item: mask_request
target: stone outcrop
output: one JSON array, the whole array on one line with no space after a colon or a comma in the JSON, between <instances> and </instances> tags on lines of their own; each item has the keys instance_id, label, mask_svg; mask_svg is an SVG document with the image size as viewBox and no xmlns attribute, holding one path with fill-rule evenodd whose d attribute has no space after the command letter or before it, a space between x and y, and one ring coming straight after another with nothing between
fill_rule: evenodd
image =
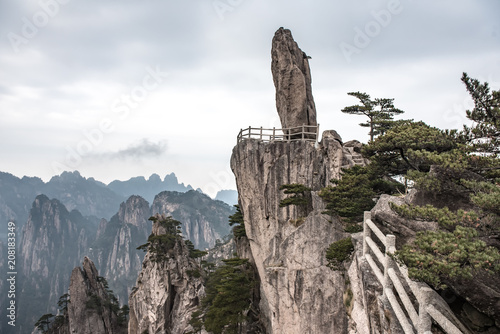
<instances>
[{"instance_id":1,"label":"stone outcrop","mask_svg":"<svg viewBox=\"0 0 500 334\"><path fill-rule=\"evenodd\" d=\"M103 278L99 276L98 272L94 264L88 257L84 257L82 267L77 267L72 270L68 294L70 300L67 304L67 309L62 316L63 320L58 322L53 322L47 334L93 334L97 333L106 334L123 334L127 333L127 327L125 319L120 320L117 314L119 311L110 307L113 303L112 297Z\"/></svg>"},{"instance_id":2,"label":"stone outcrop","mask_svg":"<svg viewBox=\"0 0 500 334\"><path fill-rule=\"evenodd\" d=\"M207 253L203 258L203 260L208 262L213 263L217 266L224 264L222 260L232 258L235 251L236 253L237 245L233 237L230 240L224 243L219 243L214 247L208 250Z\"/></svg>"},{"instance_id":3,"label":"stone outcrop","mask_svg":"<svg viewBox=\"0 0 500 334\"><path fill-rule=\"evenodd\" d=\"M244 216L245 228L249 243L249 251L257 269L261 283L261 314L268 333L312 333L347 332L348 324L347 313L343 303L344 277L337 271L333 271L326 266L325 251L330 244L346 236L339 222L323 214L324 206L322 200L315 194L322 188L329 184L329 180L340 177L341 167L348 156L340 141L327 132L317 148L314 143L305 141L291 142L275 142L267 143L255 140L246 140L239 143L233 150L231 166L236 178L240 206ZM292 206L282 208L278 205L285 196L279 186L293 183L299 183L311 188L312 209L307 216L299 217L299 210Z\"/></svg>"},{"instance_id":4,"label":"stone outcrop","mask_svg":"<svg viewBox=\"0 0 500 334\"><path fill-rule=\"evenodd\" d=\"M359 165L364 166L368 164L368 160L363 157L361 153L362 143L356 140L352 140L347 142L342 145L345 151L345 158L343 162L343 168L348 168L354 165ZM341 140L340 136L337 137L342 141Z\"/></svg>"},{"instance_id":5,"label":"stone outcrop","mask_svg":"<svg viewBox=\"0 0 500 334\"><path fill-rule=\"evenodd\" d=\"M287 128L305 125L316 126L316 110L312 94L311 79L308 57L298 46L294 40L289 29L279 28L276 32L272 41L272 47L271 56L272 58L271 69L276 90L276 104L281 123L283 128Z\"/></svg>"},{"instance_id":6,"label":"stone outcrop","mask_svg":"<svg viewBox=\"0 0 500 334\"><path fill-rule=\"evenodd\" d=\"M410 203L403 197L398 197L382 194L376 205L372 209L372 220L376 222L383 233L388 234L392 234L396 236L396 248L399 249L404 245L414 240L417 232L429 230L437 230L439 225L435 222L429 222L406 219L399 216L390 208L390 203L397 205L401 205Z\"/></svg>"},{"instance_id":7,"label":"stone outcrop","mask_svg":"<svg viewBox=\"0 0 500 334\"><path fill-rule=\"evenodd\" d=\"M169 252L167 258L160 261L155 261L155 256L148 251L144 259L142 270L137 278L137 282L129 298L130 315L129 326L129 334L156 333L185 333L193 329L189 324L192 312L196 309L205 293L202 278L195 274L200 268L196 260L190 258L188 248L182 240L178 240ZM155 221L152 233L157 236L165 234L165 228Z\"/></svg>"},{"instance_id":8,"label":"stone outcrop","mask_svg":"<svg viewBox=\"0 0 500 334\"><path fill-rule=\"evenodd\" d=\"M151 227L152 223L148 220L151 215L148 202L139 196L131 196L127 201L122 203L117 214L113 216L109 222L102 220L97 233L97 237L93 248L90 252L91 256L95 259L96 264L103 276L109 278L109 283L121 303L126 304L132 287L135 283L137 276L141 269L144 256L144 251L135 249L140 245L145 243L151 231Z\"/></svg>"},{"instance_id":9,"label":"stone outcrop","mask_svg":"<svg viewBox=\"0 0 500 334\"><path fill-rule=\"evenodd\" d=\"M90 230L90 223L77 211L68 212L63 204L57 200L50 200L46 195L38 195L33 203L29 218L23 229L19 245L18 261L20 262L20 279L18 287L19 299L18 317L20 320L17 329L21 332L28 332L39 316L45 313L56 313L56 306L59 297L66 292L68 285L71 271L88 252L92 234Z\"/></svg>"},{"instance_id":10,"label":"stone outcrop","mask_svg":"<svg viewBox=\"0 0 500 334\"><path fill-rule=\"evenodd\" d=\"M109 300L109 296L103 283L99 276L94 264L89 258L85 257L82 268L78 267L72 271L69 291L71 302L68 308L70 332L82 334L105 333L126 333L126 326L118 326L116 314L110 311L105 302ZM89 306L89 302L92 297L101 301L95 308Z\"/></svg>"},{"instance_id":11,"label":"stone outcrop","mask_svg":"<svg viewBox=\"0 0 500 334\"><path fill-rule=\"evenodd\" d=\"M212 248L215 244L217 239L221 239L230 233L230 227L228 224L228 217L234 213L234 209L230 206L220 201L214 201L209 197L197 191L192 190L185 193L173 192L162 192L156 196L151 209L153 214L159 213L171 216L182 223L182 232L185 238L191 240L196 248L201 249Z\"/></svg>"}]
</instances>

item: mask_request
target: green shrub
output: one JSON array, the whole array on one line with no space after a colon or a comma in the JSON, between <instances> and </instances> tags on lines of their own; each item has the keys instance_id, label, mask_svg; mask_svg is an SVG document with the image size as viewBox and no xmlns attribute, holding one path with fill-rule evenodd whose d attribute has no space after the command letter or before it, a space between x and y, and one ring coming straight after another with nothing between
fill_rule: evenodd
<instances>
[{"instance_id":1,"label":"green shrub","mask_svg":"<svg viewBox=\"0 0 500 334\"><path fill-rule=\"evenodd\" d=\"M403 246L403 248L395 253L396 258L408 267L408 272L410 277L417 280L423 281L438 289L446 288L445 281L450 279L459 278L469 279L473 277L474 271L481 269L491 274L496 273L500 271L500 254L497 248L487 246L483 241L477 239L478 232L472 228L457 226L453 233L446 231L431 231L419 232L413 244Z\"/></svg>"},{"instance_id":2,"label":"green shrub","mask_svg":"<svg viewBox=\"0 0 500 334\"><path fill-rule=\"evenodd\" d=\"M344 231L348 233L357 233L363 231L363 226L355 223L356 224L348 224L344 227Z\"/></svg>"},{"instance_id":3,"label":"green shrub","mask_svg":"<svg viewBox=\"0 0 500 334\"><path fill-rule=\"evenodd\" d=\"M160 235L151 234L148 238L148 242L140 246L136 249L150 252L153 262L159 262L168 258L168 251L173 249L177 243L182 240L181 229L181 223L170 216L168 217L158 215L148 218L154 222L158 222L160 226L165 229L165 233Z\"/></svg>"},{"instance_id":4,"label":"green shrub","mask_svg":"<svg viewBox=\"0 0 500 334\"><path fill-rule=\"evenodd\" d=\"M185 240L185 243L188 248L189 252L189 257L194 258L199 258L204 256L208 253L206 251L202 251L195 248L193 243L189 240Z\"/></svg>"},{"instance_id":5,"label":"green shrub","mask_svg":"<svg viewBox=\"0 0 500 334\"><path fill-rule=\"evenodd\" d=\"M236 211L233 215L229 216L229 225L231 226L235 225L233 229L233 234L235 238L246 237L246 232L244 222L244 218L240 208L238 204L233 206L236 208Z\"/></svg>"},{"instance_id":6,"label":"green shrub","mask_svg":"<svg viewBox=\"0 0 500 334\"><path fill-rule=\"evenodd\" d=\"M251 304L251 294L254 287L254 274L253 267L248 263L248 259L243 259L235 257L227 260L223 260L224 264L209 274L206 285L206 295L201 302L201 308L192 314L190 323L193 327L195 333L200 331L203 325L207 331L216 334L220 334L239 333L240 324L248 320L247 312Z\"/></svg>"},{"instance_id":7,"label":"green shrub","mask_svg":"<svg viewBox=\"0 0 500 334\"><path fill-rule=\"evenodd\" d=\"M310 193L311 189L301 184L296 183L292 184L287 184L280 186L279 190L284 190L284 194L291 194L292 196L286 198L280 201L279 207L285 207L291 205L296 205L305 208L310 204L308 193Z\"/></svg>"},{"instance_id":8,"label":"green shrub","mask_svg":"<svg viewBox=\"0 0 500 334\"><path fill-rule=\"evenodd\" d=\"M343 262L347 260L350 256L354 250L354 245L353 245L351 237L346 238L342 239L330 244L326 252L326 258L328 262L328 266L333 270L341 270Z\"/></svg>"}]
</instances>

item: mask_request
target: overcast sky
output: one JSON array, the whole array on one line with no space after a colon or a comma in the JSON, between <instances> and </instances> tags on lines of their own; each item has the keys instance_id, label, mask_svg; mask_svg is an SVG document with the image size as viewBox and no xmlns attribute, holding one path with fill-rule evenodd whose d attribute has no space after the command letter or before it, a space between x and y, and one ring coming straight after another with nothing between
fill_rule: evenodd
<instances>
[{"instance_id":1,"label":"overcast sky","mask_svg":"<svg viewBox=\"0 0 500 334\"><path fill-rule=\"evenodd\" d=\"M63 170L79 170L82 175L106 182L142 175L175 173L180 181L213 195L218 189L236 188L229 167L229 160L239 129L250 126L280 127L274 99L275 92L270 69L271 40L278 27L289 28L300 47L310 56L314 96L321 130L336 129L345 141L355 139L367 142L367 129L357 126L364 118L342 114L341 108L357 103L347 92L365 91L373 97L394 98L395 106L406 111L402 117L420 120L441 128L459 128L466 120L464 114L471 102L460 79L462 72L489 83L495 89L500 89L500 2L496 0L429 0L422 1L400 0L307 1L285 0L197 0L181 1L159 0L2 0L0 6L0 170L19 176L38 176L46 181Z\"/></svg>"}]
</instances>

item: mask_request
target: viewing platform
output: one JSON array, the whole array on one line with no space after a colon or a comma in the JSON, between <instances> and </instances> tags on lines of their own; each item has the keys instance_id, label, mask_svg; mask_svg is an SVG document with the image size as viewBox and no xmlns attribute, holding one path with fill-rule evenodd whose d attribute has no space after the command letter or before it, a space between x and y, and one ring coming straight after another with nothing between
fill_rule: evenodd
<instances>
[{"instance_id":1,"label":"viewing platform","mask_svg":"<svg viewBox=\"0 0 500 334\"><path fill-rule=\"evenodd\" d=\"M252 139L267 142L282 141L286 142L299 141L304 141L317 142L319 135L319 123L317 126L305 125L289 128L279 129L274 127L271 129L266 129L262 127L258 128L254 128L250 126L247 128L241 129L237 137L237 142L239 143L244 140Z\"/></svg>"}]
</instances>

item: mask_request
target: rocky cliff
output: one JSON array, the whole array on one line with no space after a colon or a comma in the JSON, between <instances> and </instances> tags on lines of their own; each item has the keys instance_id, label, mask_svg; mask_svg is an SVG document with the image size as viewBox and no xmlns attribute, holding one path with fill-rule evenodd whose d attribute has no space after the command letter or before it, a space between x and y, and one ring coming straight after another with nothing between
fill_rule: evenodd
<instances>
[{"instance_id":1,"label":"rocky cliff","mask_svg":"<svg viewBox=\"0 0 500 334\"><path fill-rule=\"evenodd\" d=\"M276 32L272 41L271 58L272 56L271 69L276 90L276 103L277 109L281 122L283 128L287 128L305 125L317 126L316 111L313 97L311 84L312 80L309 65L308 56L298 46L294 40L289 29L280 28Z\"/></svg>"},{"instance_id":2,"label":"rocky cliff","mask_svg":"<svg viewBox=\"0 0 500 334\"><path fill-rule=\"evenodd\" d=\"M137 196L132 196L121 204L118 213L112 217L110 221L102 220L98 230L96 240L92 245L91 256L95 259L96 264L103 276L109 278L109 283L121 303L127 304L129 294L141 269L144 253L145 252L135 249L146 241L151 231L151 224L148 220L151 215L148 202L141 197Z\"/></svg>"},{"instance_id":3,"label":"rocky cliff","mask_svg":"<svg viewBox=\"0 0 500 334\"><path fill-rule=\"evenodd\" d=\"M356 164L350 158L351 154L342 146L340 138L327 131L318 146L311 142L303 141L287 143L278 141L266 143L255 140L246 140L239 143L233 150L231 161L231 167L235 175L239 196L239 201L243 214L251 255L255 262L261 282L261 298L260 307L268 333L329 333L334 329L339 332L347 332L348 324L347 314L343 301L344 277L337 271L333 271L326 266L325 251L330 244L346 236L340 224L322 213L324 206L316 194L321 188L326 186L331 178L339 178L341 166ZM292 206L282 208L279 204L285 196L279 186L294 183L302 184L312 189L312 202L308 215L300 216L300 210Z\"/></svg>"},{"instance_id":4,"label":"rocky cliff","mask_svg":"<svg viewBox=\"0 0 500 334\"><path fill-rule=\"evenodd\" d=\"M166 248L162 248L158 253L150 249L144 259L142 269L137 279L137 283L129 297L130 316L129 325L129 334L156 333L185 333L193 329L189 324L191 313L195 310L204 294L203 281L199 274L201 269L197 261L189 257L189 250L182 238L175 237L175 243ZM160 223L165 216L157 215L158 219L154 224L152 234L157 237L156 240L162 240L162 236L168 236L168 230Z\"/></svg>"},{"instance_id":5,"label":"rocky cliff","mask_svg":"<svg viewBox=\"0 0 500 334\"><path fill-rule=\"evenodd\" d=\"M246 234L245 242L240 242L237 246L239 256L248 258L256 266L260 282L260 303L261 319L268 333L316 333L347 332L349 325L347 311L343 300L345 277L338 271L333 271L327 267L325 252L330 244L346 236L340 223L331 217L323 214L324 204L317 194L319 190L328 185L331 179L339 179L342 168L366 164L359 151L361 144L353 141L345 145L336 131L324 131L320 144L309 141L277 141L267 142L251 139L241 141L234 147L231 158L231 166L236 178L240 207L243 214ZM312 94L311 77L307 55L298 46L288 29L279 28L273 39L271 55L272 59L271 69L276 90L276 106L283 128L304 125L316 126L316 111ZM287 197L279 187L292 184L300 184L310 189L305 195L308 203L304 206L298 205L280 206L280 202Z\"/></svg>"},{"instance_id":6,"label":"rocky cliff","mask_svg":"<svg viewBox=\"0 0 500 334\"><path fill-rule=\"evenodd\" d=\"M110 334L117 333L126 333L127 331L125 322L120 326L116 312L113 312L110 306L113 302L108 291L93 262L87 257L85 257L81 268L77 267L71 272L71 282L69 288L69 293L71 300L68 308L69 328L71 333L87 334L102 333Z\"/></svg>"},{"instance_id":7,"label":"rocky cliff","mask_svg":"<svg viewBox=\"0 0 500 334\"><path fill-rule=\"evenodd\" d=\"M85 257L82 266L74 268L71 274L70 284L67 297L60 305L60 313L58 316L49 318L49 322L44 325L47 334L123 334L127 333L127 321L126 317L127 311L120 308L113 294L109 291L105 277L99 275L94 263L87 257Z\"/></svg>"},{"instance_id":8,"label":"rocky cliff","mask_svg":"<svg viewBox=\"0 0 500 334\"><path fill-rule=\"evenodd\" d=\"M182 232L185 237L193 242L196 248L202 249L214 247L217 239L221 239L230 233L230 228L227 222L228 216L234 213L234 209L230 206L220 201L215 201L200 192L191 190L185 193L173 192L162 192L156 196L151 209L152 213L157 213L169 215L182 222Z\"/></svg>"},{"instance_id":9,"label":"rocky cliff","mask_svg":"<svg viewBox=\"0 0 500 334\"><path fill-rule=\"evenodd\" d=\"M87 254L93 234L90 230L90 223L77 211L69 212L62 203L55 199L51 200L44 195L40 195L35 198L27 223L23 228L22 238L19 242L20 280L18 287L19 297L19 309L20 328L21 332L27 332L36 321L35 317L42 313L53 312L59 297L66 292L71 270L78 264L78 259Z\"/></svg>"}]
</instances>

